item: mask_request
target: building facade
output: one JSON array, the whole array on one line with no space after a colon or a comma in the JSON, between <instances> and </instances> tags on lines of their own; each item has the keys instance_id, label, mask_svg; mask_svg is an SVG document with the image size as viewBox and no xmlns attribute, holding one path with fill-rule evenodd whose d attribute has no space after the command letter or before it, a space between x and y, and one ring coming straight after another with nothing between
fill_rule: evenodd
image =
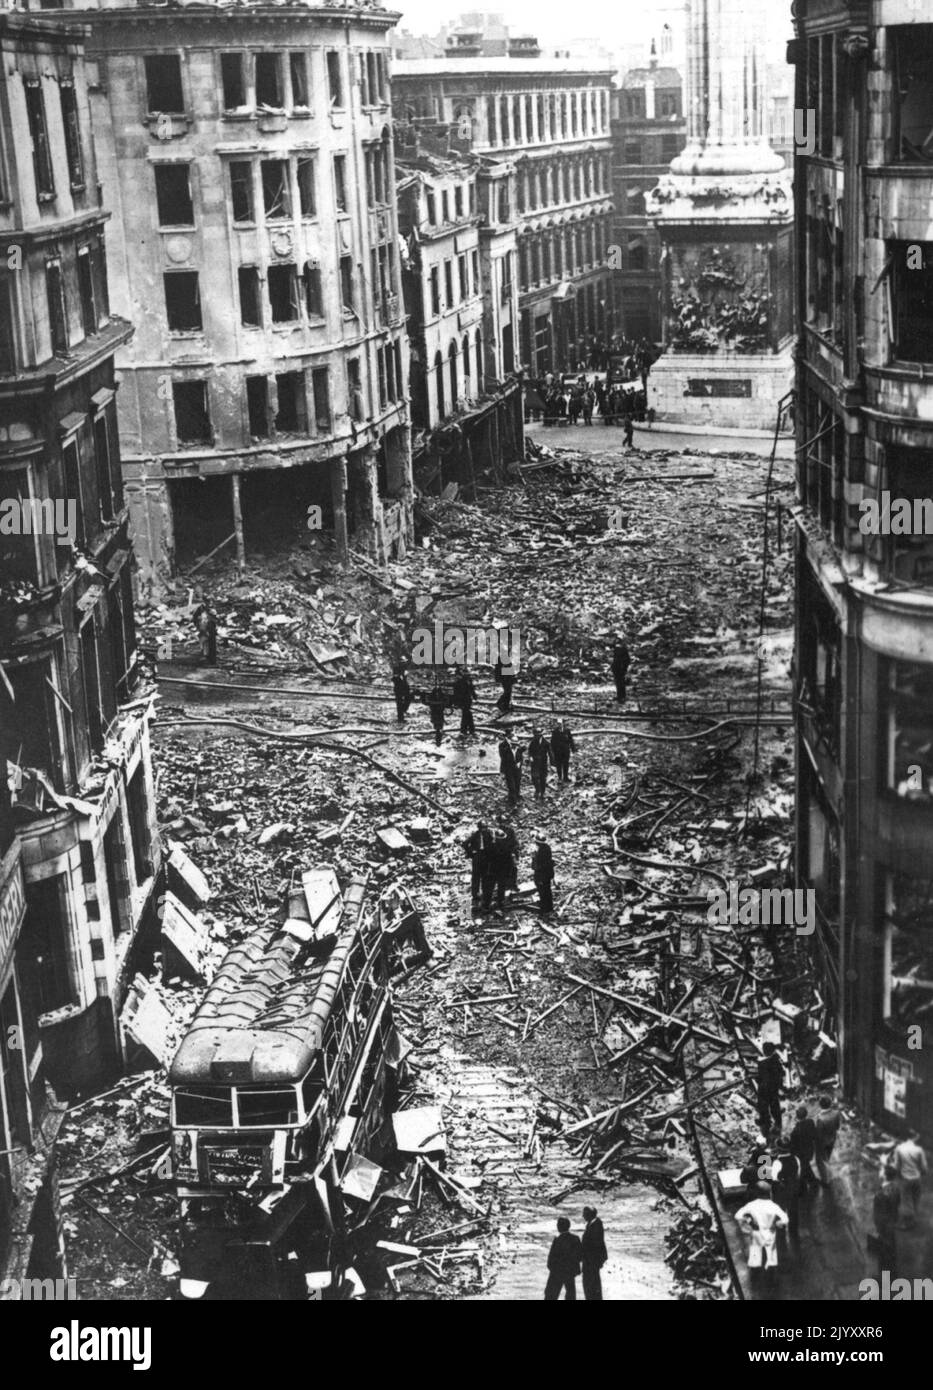
<instances>
[{"instance_id":1,"label":"building facade","mask_svg":"<svg viewBox=\"0 0 933 1390\"><path fill-rule=\"evenodd\" d=\"M66 1095L118 1071L124 1053L118 1013L149 911L159 861L146 712L132 706L136 669L127 509L123 497L116 409L114 355L131 338L131 326L110 312L103 238L108 214L101 205L82 50L83 31L32 16L0 14L0 567L0 1068L0 1241L11 1272L62 1272L54 1190L54 1132L58 1123L47 1085Z\"/></svg>"},{"instance_id":2,"label":"building facade","mask_svg":"<svg viewBox=\"0 0 933 1390\"><path fill-rule=\"evenodd\" d=\"M913 1127L933 1141L933 876L928 865L933 836L933 483L933 213L933 171L928 137L933 122L933 16L922 17L908 0L798 0L792 56L796 70L796 105L810 114L806 143L798 150L796 177L799 340L797 374L798 489L796 513L797 868L802 886L813 888L818 903L816 953L825 997L837 1026L844 1091L891 1132Z\"/></svg>"},{"instance_id":3,"label":"building facade","mask_svg":"<svg viewBox=\"0 0 933 1390\"><path fill-rule=\"evenodd\" d=\"M656 226L647 216L645 199L686 145L682 78L677 69L661 65L654 56L647 67L637 67L623 74L620 85L612 91L612 195L614 210L612 221L612 248L609 259L614 291L614 322L616 332L630 341L660 343L662 273L660 240Z\"/></svg>"},{"instance_id":4,"label":"building facade","mask_svg":"<svg viewBox=\"0 0 933 1390\"><path fill-rule=\"evenodd\" d=\"M495 468L524 457L521 384L516 375L515 327L518 321L513 166L464 153L455 129L414 121L399 125L398 184L399 227L406 246L403 286L411 350L411 411L416 443L413 449L415 477L420 486L441 488L454 479L470 485L479 469Z\"/></svg>"},{"instance_id":5,"label":"building facade","mask_svg":"<svg viewBox=\"0 0 933 1390\"><path fill-rule=\"evenodd\" d=\"M663 267L663 354L650 375L649 404L661 421L756 429L777 419L779 405L791 390L793 224L792 175L768 143L766 75L767 28L763 13L743 0L690 0L686 78L687 145L648 197L646 210L658 229Z\"/></svg>"},{"instance_id":6,"label":"building facade","mask_svg":"<svg viewBox=\"0 0 933 1390\"><path fill-rule=\"evenodd\" d=\"M575 370L594 339L604 340L611 331L611 274L606 263L610 238L610 71L579 60L535 58L460 57L397 62L392 79L396 112L410 119L427 118L450 123L472 141L472 151L514 164L518 252L520 329L518 348L521 365L536 376L551 370Z\"/></svg>"},{"instance_id":7,"label":"building facade","mask_svg":"<svg viewBox=\"0 0 933 1390\"><path fill-rule=\"evenodd\" d=\"M114 306L137 324L136 336L119 354L124 470L143 584L156 585L221 542L236 543L240 566L273 513L300 530L308 505L319 504L345 558L350 538L379 559L401 552L412 536L406 345L399 280L387 34L397 16L375 6L289 7L259 1L241 6L121 5L82 9L96 79L92 94L105 200L115 213L108 232Z\"/></svg>"}]
</instances>

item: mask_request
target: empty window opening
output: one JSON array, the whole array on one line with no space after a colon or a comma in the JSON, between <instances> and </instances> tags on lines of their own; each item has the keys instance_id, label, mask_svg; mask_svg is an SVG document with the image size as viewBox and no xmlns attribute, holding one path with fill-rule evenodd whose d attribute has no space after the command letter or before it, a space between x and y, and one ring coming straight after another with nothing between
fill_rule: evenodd
<instances>
[{"instance_id":1,"label":"empty window opening","mask_svg":"<svg viewBox=\"0 0 933 1390\"><path fill-rule=\"evenodd\" d=\"M239 266L238 271L238 282L241 322L243 326L254 327L261 327L262 323L259 271L256 266Z\"/></svg>"},{"instance_id":2,"label":"empty window opening","mask_svg":"<svg viewBox=\"0 0 933 1390\"><path fill-rule=\"evenodd\" d=\"M263 194L264 212L267 220L279 220L291 218L291 201L289 193L289 169L288 162L283 160L262 160L260 165Z\"/></svg>"},{"instance_id":3,"label":"empty window opening","mask_svg":"<svg viewBox=\"0 0 933 1390\"><path fill-rule=\"evenodd\" d=\"M331 107L344 107L342 68L340 54L335 51L327 51L327 71L329 96Z\"/></svg>"},{"instance_id":4,"label":"empty window opening","mask_svg":"<svg viewBox=\"0 0 933 1390\"><path fill-rule=\"evenodd\" d=\"M369 104L374 104L378 101L379 93L379 79L377 71L377 64L376 55L371 51L366 54L368 83L367 84L369 100Z\"/></svg>"},{"instance_id":5,"label":"empty window opening","mask_svg":"<svg viewBox=\"0 0 933 1390\"><path fill-rule=\"evenodd\" d=\"M437 266L433 266L430 271L430 281L431 313L433 317L439 315L441 309L440 302L439 275L439 270Z\"/></svg>"},{"instance_id":6,"label":"empty window opening","mask_svg":"<svg viewBox=\"0 0 933 1390\"><path fill-rule=\"evenodd\" d=\"M304 272L306 307L309 318L324 318L322 279L320 267L307 261Z\"/></svg>"},{"instance_id":7,"label":"empty window opening","mask_svg":"<svg viewBox=\"0 0 933 1390\"><path fill-rule=\"evenodd\" d=\"M347 200L346 168L346 155L334 155L333 163L334 171L335 201L337 211L345 213L348 211Z\"/></svg>"},{"instance_id":8,"label":"empty window opening","mask_svg":"<svg viewBox=\"0 0 933 1390\"><path fill-rule=\"evenodd\" d=\"M307 434L307 411L304 376L302 372L289 372L276 375L278 406L275 425L277 431L301 434Z\"/></svg>"},{"instance_id":9,"label":"empty window opening","mask_svg":"<svg viewBox=\"0 0 933 1390\"><path fill-rule=\"evenodd\" d=\"M312 391L314 408L315 426L319 433L328 433L331 428L331 414L329 380L329 370L325 368L317 368L312 370Z\"/></svg>"},{"instance_id":10,"label":"empty window opening","mask_svg":"<svg viewBox=\"0 0 933 1390\"><path fill-rule=\"evenodd\" d=\"M97 479L100 510L102 519L107 522L112 519L114 513L110 442L107 421L105 415L99 415L94 422L95 464Z\"/></svg>"},{"instance_id":11,"label":"empty window opening","mask_svg":"<svg viewBox=\"0 0 933 1390\"><path fill-rule=\"evenodd\" d=\"M451 260L447 259L444 263L444 274L446 301L446 307L450 308L454 305L453 282L453 269Z\"/></svg>"},{"instance_id":12,"label":"empty window opening","mask_svg":"<svg viewBox=\"0 0 933 1390\"><path fill-rule=\"evenodd\" d=\"M348 408L351 418L358 423L362 423L365 419L365 406L361 382L361 366L359 358L350 358L347 362L348 396Z\"/></svg>"},{"instance_id":13,"label":"empty window opening","mask_svg":"<svg viewBox=\"0 0 933 1390\"><path fill-rule=\"evenodd\" d=\"M911 24L892 27L895 41L895 68L897 76L895 100L899 97L899 157L906 161L933 161L933 24Z\"/></svg>"},{"instance_id":14,"label":"empty window opening","mask_svg":"<svg viewBox=\"0 0 933 1390\"><path fill-rule=\"evenodd\" d=\"M306 156L297 158L297 177L300 213L302 217L314 217L316 213L315 178L315 165L313 157Z\"/></svg>"},{"instance_id":15,"label":"empty window opening","mask_svg":"<svg viewBox=\"0 0 933 1390\"><path fill-rule=\"evenodd\" d=\"M230 165L230 173L232 212L234 222L254 222L253 183L253 168L251 163L246 161L233 161Z\"/></svg>"},{"instance_id":16,"label":"empty window opening","mask_svg":"<svg viewBox=\"0 0 933 1390\"><path fill-rule=\"evenodd\" d=\"M282 74L281 55L276 53L258 53L255 57L255 83L257 108L263 106L275 109L283 109Z\"/></svg>"},{"instance_id":17,"label":"empty window opening","mask_svg":"<svg viewBox=\"0 0 933 1390\"><path fill-rule=\"evenodd\" d=\"M353 287L352 258L348 255L341 255L339 265L340 271L341 301L344 310L353 314L355 308L354 303Z\"/></svg>"},{"instance_id":18,"label":"empty window opening","mask_svg":"<svg viewBox=\"0 0 933 1390\"><path fill-rule=\"evenodd\" d=\"M194 226L193 204L190 180L190 165L186 163L156 165L154 171L159 226Z\"/></svg>"},{"instance_id":19,"label":"empty window opening","mask_svg":"<svg viewBox=\"0 0 933 1390\"><path fill-rule=\"evenodd\" d=\"M467 258L465 254L460 254L457 259L460 297L461 303L469 296Z\"/></svg>"},{"instance_id":20,"label":"empty window opening","mask_svg":"<svg viewBox=\"0 0 933 1390\"><path fill-rule=\"evenodd\" d=\"M900 359L921 362L933 362L933 242L897 242L889 245L889 255L892 259L892 285L891 290L895 357Z\"/></svg>"},{"instance_id":21,"label":"empty window opening","mask_svg":"<svg viewBox=\"0 0 933 1390\"><path fill-rule=\"evenodd\" d=\"M127 807L129 815L135 876L138 885L144 883L153 871L151 860L151 838L143 763L141 762L127 784Z\"/></svg>"},{"instance_id":22,"label":"empty window opening","mask_svg":"<svg viewBox=\"0 0 933 1390\"><path fill-rule=\"evenodd\" d=\"M60 265L56 262L47 264L46 270L47 294L52 354L61 355L68 353L67 316L64 295L64 286Z\"/></svg>"},{"instance_id":23,"label":"empty window opening","mask_svg":"<svg viewBox=\"0 0 933 1390\"><path fill-rule=\"evenodd\" d=\"M192 444L208 444L212 442L212 432L209 412L207 383L203 381L177 381L172 384L176 434L179 445Z\"/></svg>"},{"instance_id":24,"label":"empty window opening","mask_svg":"<svg viewBox=\"0 0 933 1390\"><path fill-rule=\"evenodd\" d=\"M76 1002L77 997L69 966L69 946L70 928L66 875L57 875L28 884L26 892L27 912L21 935L21 969L23 977L23 991L40 1013L51 1012Z\"/></svg>"},{"instance_id":25,"label":"empty window opening","mask_svg":"<svg viewBox=\"0 0 933 1390\"><path fill-rule=\"evenodd\" d=\"M63 81L60 87L61 107L70 182L73 188L84 187L84 173L81 137L76 95L73 82Z\"/></svg>"},{"instance_id":26,"label":"empty window opening","mask_svg":"<svg viewBox=\"0 0 933 1390\"><path fill-rule=\"evenodd\" d=\"M267 286L272 322L279 323L294 321L300 317L300 303L298 291L296 266L292 263L269 265L267 272Z\"/></svg>"},{"instance_id":27,"label":"empty window opening","mask_svg":"<svg viewBox=\"0 0 933 1390\"><path fill-rule=\"evenodd\" d=\"M98 327L93 276L89 251L85 250L78 252L77 261L78 280L83 326L85 335L90 335L97 332Z\"/></svg>"},{"instance_id":28,"label":"empty window opening","mask_svg":"<svg viewBox=\"0 0 933 1390\"><path fill-rule=\"evenodd\" d=\"M229 111L245 108L247 104L246 97L244 54L239 52L229 52L220 54L223 101L224 109Z\"/></svg>"},{"instance_id":29,"label":"empty window opening","mask_svg":"<svg viewBox=\"0 0 933 1390\"><path fill-rule=\"evenodd\" d=\"M201 331L202 320L198 273L193 271L174 271L163 274L166 311L169 330L175 332Z\"/></svg>"},{"instance_id":30,"label":"empty window opening","mask_svg":"<svg viewBox=\"0 0 933 1390\"><path fill-rule=\"evenodd\" d=\"M225 474L206 477L172 480L167 484L171 501L176 564L184 571L230 536L234 530L231 479ZM282 473L276 469L276 478Z\"/></svg>"},{"instance_id":31,"label":"empty window opening","mask_svg":"<svg viewBox=\"0 0 933 1390\"><path fill-rule=\"evenodd\" d=\"M270 437L269 399L267 378L263 376L251 376L246 378L246 391L249 433L252 438L263 439Z\"/></svg>"},{"instance_id":32,"label":"empty window opening","mask_svg":"<svg viewBox=\"0 0 933 1390\"><path fill-rule=\"evenodd\" d=\"M307 58L304 52L292 52L289 56L289 65L291 84L291 99L292 107L306 110L309 106L309 95L307 65Z\"/></svg>"},{"instance_id":33,"label":"empty window opening","mask_svg":"<svg viewBox=\"0 0 933 1390\"><path fill-rule=\"evenodd\" d=\"M185 108L183 95L180 59L178 55L150 55L145 58L145 67L148 113L182 114Z\"/></svg>"},{"instance_id":34,"label":"empty window opening","mask_svg":"<svg viewBox=\"0 0 933 1390\"><path fill-rule=\"evenodd\" d=\"M25 81L25 96L29 129L33 148L33 164L37 194L40 198L54 195L54 183L44 104L40 82L36 79Z\"/></svg>"}]
</instances>

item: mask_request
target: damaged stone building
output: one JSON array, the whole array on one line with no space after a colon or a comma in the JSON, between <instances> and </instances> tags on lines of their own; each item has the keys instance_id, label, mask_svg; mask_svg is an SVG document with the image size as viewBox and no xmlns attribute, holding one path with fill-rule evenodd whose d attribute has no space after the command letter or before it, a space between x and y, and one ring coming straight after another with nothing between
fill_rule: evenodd
<instances>
[{"instance_id":1,"label":"damaged stone building","mask_svg":"<svg viewBox=\"0 0 933 1390\"><path fill-rule=\"evenodd\" d=\"M421 122L397 125L399 226L405 245L403 284L411 352L411 399L414 479L423 490L441 490L452 480L471 486L478 470L498 469L524 455L522 389L516 374L515 328L518 318L513 170L510 163L484 160L457 150L456 131L444 126L430 131Z\"/></svg>"},{"instance_id":2,"label":"damaged stone building","mask_svg":"<svg viewBox=\"0 0 933 1390\"><path fill-rule=\"evenodd\" d=\"M791 57L796 69L796 106L808 112L808 131L795 163L799 337L797 365L797 863L801 884L815 890L818 922L815 949L826 999L836 1013L844 1090L890 1131L916 1128L933 1140L933 876L929 862L933 814L933 527L885 524L898 505L933 511L930 465L933 447L933 147L933 17L906 0L798 0Z\"/></svg>"},{"instance_id":3,"label":"damaged stone building","mask_svg":"<svg viewBox=\"0 0 933 1390\"><path fill-rule=\"evenodd\" d=\"M620 86L612 91L612 193L613 199L612 242L617 251L609 260L613 275L615 331L632 341L661 341L661 299L662 277L659 236L646 214L645 198L686 144L686 124L683 106L683 79L676 68L661 65L653 54L647 67L633 68L622 75Z\"/></svg>"},{"instance_id":4,"label":"damaged stone building","mask_svg":"<svg viewBox=\"0 0 933 1390\"><path fill-rule=\"evenodd\" d=\"M125 480L145 593L217 546L235 544L241 568L251 546L318 521L333 532L344 558L351 540L377 558L401 554L412 537L406 342L399 281L387 33L397 16L373 6L332 9L251 3L239 6L139 4L82 9L95 77L92 100L105 200L115 213L108 234L114 304L138 329L119 357Z\"/></svg>"},{"instance_id":5,"label":"damaged stone building","mask_svg":"<svg viewBox=\"0 0 933 1390\"><path fill-rule=\"evenodd\" d=\"M520 325L517 349L522 366L536 376L551 370L574 370L587 354L591 339L605 340L611 332L611 273L606 265L610 234L610 71L587 60L529 56L519 57L459 57L397 61L392 77L398 119L431 119L450 123L472 143L473 152L512 162L515 168L515 205L518 228L518 274Z\"/></svg>"},{"instance_id":6,"label":"damaged stone building","mask_svg":"<svg viewBox=\"0 0 933 1390\"><path fill-rule=\"evenodd\" d=\"M0 16L0 624L0 1139L0 1249L14 1273L61 1271L54 1208L54 1127L47 1083L66 1094L114 1073L122 1063L123 1045L118 1015L150 905L159 862L146 709L131 704L137 669L127 513L122 487L115 393L114 353L130 339L131 326L109 310L103 234L108 214L101 206L80 29L9 12Z\"/></svg>"}]
</instances>

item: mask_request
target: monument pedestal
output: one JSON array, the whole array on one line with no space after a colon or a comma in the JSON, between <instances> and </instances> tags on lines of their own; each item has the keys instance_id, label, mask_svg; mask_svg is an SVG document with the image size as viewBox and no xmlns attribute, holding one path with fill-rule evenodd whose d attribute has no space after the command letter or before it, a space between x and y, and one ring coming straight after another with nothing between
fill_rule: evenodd
<instances>
[{"instance_id":1,"label":"monument pedestal","mask_svg":"<svg viewBox=\"0 0 933 1390\"><path fill-rule=\"evenodd\" d=\"M774 430L779 402L792 388L794 379L792 343L776 353L754 354L731 352L721 349L712 354L667 351L653 368L648 381L648 406L655 411L657 421L727 429Z\"/></svg>"}]
</instances>

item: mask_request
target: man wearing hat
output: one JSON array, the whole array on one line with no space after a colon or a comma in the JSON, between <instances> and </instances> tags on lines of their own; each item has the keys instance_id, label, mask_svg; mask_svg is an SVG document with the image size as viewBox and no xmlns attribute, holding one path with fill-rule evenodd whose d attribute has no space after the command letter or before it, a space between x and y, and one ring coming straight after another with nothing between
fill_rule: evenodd
<instances>
[{"instance_id":1,"label":"man wearing hat","mask_svg":"<svg viewBox=\"0 0 933 1390\"><path fill-rule=\"evenodd\" d=\"M554 865L552 852L543 830L536 833L536 848L532 861L533 875L539 898L539 908L542 915L548 914L553 911L552 885L554 878Z\"/></svg>"}]
</instances>

